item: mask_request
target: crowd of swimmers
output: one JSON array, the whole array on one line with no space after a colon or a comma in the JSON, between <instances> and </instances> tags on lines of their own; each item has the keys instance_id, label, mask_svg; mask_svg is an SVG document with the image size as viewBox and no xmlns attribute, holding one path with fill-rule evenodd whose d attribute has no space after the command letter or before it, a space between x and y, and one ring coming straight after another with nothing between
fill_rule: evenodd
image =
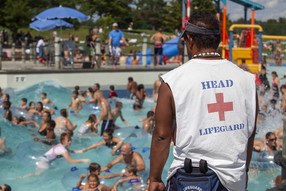
<instances>
[{"instance_id":1,"label":"crowd of swimmers","mask_svg":"<svg viewBox=\"0 0 286 191\"><path fill-rule=\"evenodd\" d=\"M35 133L31 134L36 137L32 140L49 145L53 147L37 159L37 167L36 172L21 176L17 178L26 178L32 176L37 176L49 168L50 162L62 156L68 163L90 163L90 159L72 159L69 153L82 153L101 146L112 147L110 155L118 155L115 159L100 169L100 165L96 163L99 167L99 171L92 171L91 169L87 175L82 175L76 186L83 190L116 190L119 183L136 180L141 183L140 177L136 173L146 170L145 163L140 153L133 151L131 143L124 143L123 140L113 135L114 130L120 128L115 123L119 117L126 126L133 126L125 120L122 113L123 103L116 99L118 96L113 85L109 87L110 93L106 99L100 88L100 84L95 83L92 89L90 86L86 91L81 91L79 86L76 86L72 92L72 96L70 104L59 110L59 116L53 116L58 109L55 104L44 91L41 95L41 99L36 103L32 101L28 103L27 98L22 98L19 105L11 103L9 94L4 94L0 87L0 95L2 108L4 112L4 118L8 121L15 125L33 126L37 128L38 135ZM144 100L150 97L146 92L143 84L139 84L130 77L128 78L127 89L130 94L129 98L134 101L133 110L139 110L143 108ZM87 136L101 135L103 139L100 141L80 150L69 150L68 148L71 143L74 133L80 136L84 135ZM94 114L90 114L82 125L73 124L68 117L70 113L75 115L81 111L84 104L90 104L100 109L99 118ZM155 124L155 106L147 112L147 117L138 119L141 122L143 122L142 128L152 135ZM109 175L108 177L100 176L100 172L108 170L118 163L123 163L127 165L124 174ZM122 177L112 186L99 185L99 178L112 178L114 177ZM153 92L153 96L155 103L158 96L160 81L156 80L154 84ZM0 139L0 151L9 152L4 139ZM15 108L21 111L25 111L25 116L18 117L13 115ZM114 101L116 107L111 110L110 100ZM80 184L86 176L88 182L84 185ZM33 120L36 116L42 120ZM60 142L58 144L55 137L59 138ZM94 162L89 165L94 165ZM14 109L11 109L12 105Z\"/></svg>"}]
</instances>

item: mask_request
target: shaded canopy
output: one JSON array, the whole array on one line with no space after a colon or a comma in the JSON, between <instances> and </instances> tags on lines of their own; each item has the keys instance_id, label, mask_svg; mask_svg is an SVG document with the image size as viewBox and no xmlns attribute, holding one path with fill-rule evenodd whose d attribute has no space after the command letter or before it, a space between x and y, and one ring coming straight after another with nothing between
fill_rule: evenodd
<instances>
[{"instance_id":1,"label":"shaded canopy","mask_svg":"<svg viewBox=\"0 0 286 191\"><path fill-rule=\"evenodd\" d=\"M63 20L59 19L55 19L53 20L37 20L32 22L29 26L34 29L38 31L43 31L52 29L61 27L68 28L72 28L73 26L73 25Z\"/></svg>"}]
</instances>

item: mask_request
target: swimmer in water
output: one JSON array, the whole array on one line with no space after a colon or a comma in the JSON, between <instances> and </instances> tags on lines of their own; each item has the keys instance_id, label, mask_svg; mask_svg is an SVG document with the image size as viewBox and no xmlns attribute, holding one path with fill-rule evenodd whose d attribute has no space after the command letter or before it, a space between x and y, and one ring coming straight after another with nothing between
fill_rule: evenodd
<instances>
[{"instance_id":1,"label":"swimmer in water","mask_svg":"<svg viewBox=\"0 0 286 191\"><path fill-rule=\"evenodd\" d=\"M22 98L20 102L20 108L26 110L28 110L27 103L27 99L26 98Z\"/></svg>"},{"instance_id":2,"label":"swimmer in water","mask_svg":"<svg viewBox=\"0 0 286 191\"><path fill-rule=\"evenodd\" d=\"M23 117L21 117L17 118L16 116L13 116L12 119L12 123L15 125L22 125L27 126L25 125L31 124L35 126L36 127L40 127L38 123L35 121L25 121L27 120Z\"/></svg>"},{"instance_id":3,"label":"swimmer in water","mask_svg":"<svg viewBox=\"0 0 286 191\"><path fill-rule=\"evenodd\" d=\"M116 104L116 106L111 112L113 119L113 123L115 127L116 128L120 128L116 126L115 123L118 117L120 117L120 118L122 121L123 122L128 126L131 126L131 124L130 124L123 118L122 114L122 110L121 110L123 106L122 102L116 102L115 106Z\"/></svg>"},{"instance_id":4,"label":"swimmer in water","mask_svg":"<svg viewBox=\"0 0 286 191\"><path fill-rule=\"evenodd\" d=\"M83 191L109 191L108 187L104 185L101 185L99 179L99 177L95 174L91 174L87 176L87 184L83 185L81 185L82 180L85 178L85 174L81 175L79 182L77 183L77 187Z\"/></svg>"},{"instance_id":5,"label":"swimmer in water","mask_svg":"<svg viewBox=\"0 0 286 191\"><path fill-rule=\"evenodd\" d=\"M149 97L146 93L146 91L143 84L139 84L137 88L136 94L136 98L134 103L133 105L133 109L136 110L141 110L143 108L143 104L145 99L145 97Z\"/></svg>"},{"instance_id":6,"label":"swimmer in water","mask_svg":"<svg viewBox=\"0 0 286 191\"><path fill-rule=\"evenodd\" d=\"M155 127L155 115L153 111L149 111L147 114L147 118L144 121L142 127L145 131L151 134L152 134Z\"/></svg>"},{"instance_id":7,"label":"swimmer in water","mask_svg":"<svg viewBox=\"0 0 286 191\"><path fill-rule=\"evenodd\" d=\"M96 148L104 145L109 147L113 147L112 151L111 152L112 155L115 155L116 151L122 146L123 142L124 141L117 137L113 137L112 132L113 134L113 131L109 129L108 129L103 132L103 140L99 142L88 147L78 151L73 151L76 153L80 153L88 151L88 150Z\"/></svg>"},{"instance_id":8,"label":"swimmer in water","mask_svg":"<svg viewBox=\"0 0 286 191\"><path fill-rule=\"evenodd\" d=\"M131 164L136 166L138 172L139 171L145 170L145 164L143 159L141 155L137 152L132 151L132 145L129 143L125 143L121 148L121 154L116 158L101 169L101 171L106 171L113 167L115 164L119 163L123 163L128 165Z\"/></svg>"},{"instance_id":9,"label":"swimmer in water","mask_svg":"<svg viewBox=\"0 0 286 191\"><path fill-rule=\"evenodd\" d=\"M133 77L129 77L128 79L127 90L131 91L130 92L130 96L128 97L132 100L135 100L136 96L137 86L137 82L133 80Z\"/></svg>"},{"instance_id":10,"label":"swimmer in water","mask_svg":"<svg viewBox=\"0 0 286 191\"><path fill-rule=\"evenodd\" d=\"M10 186L11 185L4 184L0 186L0 191L11 191L12 190Z\"/></svg>"},{"instance_id":11,"label":"swimmer in water","mask_svg":"<svg viewBox=\"0 0 286 191\"><path fill-rule=\"evenodd\" d=\"M112 191L117 191L118 189L117 187L121 184L125 182L131 183L132 187L132 190L141 190L141 180L139 176L137 176L137 170L135 166L133 165L129 165L125 168L125 172L123 177L116 182L112 189Z\"/></svg>"},{"instance_id":12,"label":"swimmer in water","mask_svg":"<svg viewBox=\"0 0 286 191\"><path fill-rule=\"evenodd\" d=\"M60 112L60 116L59 116L55 118L54 119L55 123L56 121L55 132L56 136L60 136L61 134L62 133L68 130L73 131L77 126L77 124L73 125L71 121L68 118L68 111L65 109L61 109Z\"/></svg>"},{"instance_id":13,"label":"swimmer in water","mask_svg":"<svg viewBox=\"0 0 286 191\"><path fill-rule=\"evenodd\" d=\"M92 114L90 114L88 120L82 124L77 132L78 134L83 135L92 135L97 134L98 130L97 126L96 125L97 120L96 115Z\"/></svg>"},{"instance_id":14,"label":"swimmer in water","mask_svg":"<svg viewBox=\"0 0 286 191\"><path fill-rule=\"evenodd\" d=\"M265 136L266 142L262 140L256 140L254 141L254 145L253 147L254 151L260 152L267 151L275 151L279 150L282 146L282 143L279 139L278 141L276 135L272 132L268 132Z\"/></svg>"},{"instance_id":15,"label":"swimmer in water","mask_svg":"<svg viewBox=\"0 0 286 191\"><path fill-rule=\"evenodd\" d=\"M47 93L43 92L41 95L41 99L40 102L44 104L49 104L54 105L54 103L48 98L47 97Z\"/></svg>"},{"instance_id":16,"label":"swimmer in water","mask_svg":"<svg viewBox=\"0 0 286 191\"><path fill-rule=\"evenodd\" d=\"M3 108L5 110L4 117L6 119L9 121L12 121L12 113L10 109L11 103L10 101L4 101Z\"/></svg>"},{"instance_id":17,"label":"swimmer in water","mask_svg":"<svg viewBox=\"0 0 286 191\"><path fill-rule=\"evenodd\" d=\"M73 113L77 114L82 108L82 104L79 98L78 97L78 92L74 91L72 95L71 102L67 107L68 110L70 106L71 108L71 113Z\"/></svg>"},{"instance_id":18,"label":"swimmer in water","mask_svg":"<svg viewBox=\"0 0 286 191\"><path fill-rule=\"evenodd\" d=\"M46 130L48 126L48 123L51 119L51 114L49 112L45 111L42 116L43 121L39 130L38 131L39 134L43 136L46 136L47 135L47 131Z\"/></svg>"},{"instance_id":19,"label":"swimmer in water","mask_svg":"<svg viewBox=\"0 0 286 191\"><path fill-rule=\"evenodd\" d=\"M54 120L49 120L51 121L48 121L46 132L47 132L46 139L47 140L42 140L38 138L34 138L34 141L40 142L48 145L54 145L58 142L55 140L56 136L54 132L55 126L56 124Z\"/></svg>"},{"instance_id":20,"label":"swimmer in water","mask_svg":"<svg viewBox=\"0 0 286 191\"><path fill-rule=\"evenodd\" d=\"M25 178L33 176L37 176L49 168L49 163L59 157L63 156L68 163L88 163L91 161L88 159L72 159L69 154L67 148L71 143L71 137L68 133L64 132L66 133L62 133L60 139L60 143L54 146L43 155L38 158L37 161L36 166L37 164L37 169L35 173L29 174L22 177L17 177L20 178Z\"/></svg>"}]
</instances>

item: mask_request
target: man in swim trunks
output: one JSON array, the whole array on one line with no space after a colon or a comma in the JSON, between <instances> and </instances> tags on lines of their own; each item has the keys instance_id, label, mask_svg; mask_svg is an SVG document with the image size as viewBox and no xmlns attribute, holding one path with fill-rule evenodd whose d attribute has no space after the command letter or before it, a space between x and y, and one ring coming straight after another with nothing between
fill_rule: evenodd
<instances>
[{"instance_id":1,"label":"man in swim trunks","mask_svg":"<svg viewBox=\"0 0 286 191\"><path fill-rule=\"evenodd\" d=\"M130 99L135 100L136 98L137 84L137 82L133 80L133 77L129 77L128 79L127 90L131 91L130 92Z\"/></svg>"},{"instance_id":2,"label":"man in swim trunks","mask_svg":"<svg viewBox=\"0 0 286 191\"><path fill-rule=\"evenodd\" d=\"M48 98L47 97L47 93L43 92L41 95L41 99L40 102L42 102L44 104L49 104L54 105L54 103Z\"/></svg>"},{"instance_id":3,"label":"man in swim trunks","mask_svg":"<svg viewBox=\"0 0 286 191\"><path fill-rule=\"evenodd\" d=\"M98 92L97 91L94 95L95 98L97 102L100 107L100 116L95 124L96 126L100 124L101 120L102 122L101 131L100 135L102 136L104 130L112 128L113 123L113 119L111 113L111 107L108 101L104 98L102 94Z\"/></svg>"},{"instance_id":4,"label":"man in swim trunks","mask_svg":"<svg viewBox=\"0 0 286 191\"><path fill-rule=\"evenodd\" d=\"M177 190L185 190L184 188L196 187L196 190L217 190L221 191L232 190L247 190L247 173L251 158L256 127L257 110L258 112L255 79L253 74L244 71L234 64L221 58L216 51L220 42L220 24L215 15L207 12L193 12L187 23L186 28L182 35L185 39L187 49L192 57L188 62L162 76L162 83L159 90L155 119L155 127L152 138L150 161L150 191ZM161 179L161 175L165 164L168 158L171 140L174 144L173 151L174 159L168 173L166 189ZM192 175L202 178L210 177L204 183L195 181ZM190 179L182 185L180 178L186 178Z\"/></svg>"},{"instance_id":5,"label":"man in swim trunks","mask_svg":"<svg viewBox=\"0 0 286 191\"><path fill-rule=\"evenodd\" d=\"M126 46L130 46L129 45L126 41L124 37L124 34L118 29L118 25L117 23L113 23L113 29L109 34L109 41L108 46L109 44L109 49L112 59L112 63L115 70L116 68L116 66L119 60L121 54L120 43L120 39L121 41L122 39Z\"/></svg>"},{"instance_id":6,"label":"man in swim trunks","mask_svg":"<svg viewBox=\"0 0 286 191\"><path fill-rule=\"evenodd\" d=\"M70 112L74 114L76 114L82 109L82 105L80 99L78 97L78 92L74 91L71 99L71 102L67 107L68 110L71 105L71 110Z\"/></svg>"},{"instance_id":7,"label":"man in swim trunks","mask_svg":"<svg viewBox=\"0 0 286 191\"><path fill-rule=\"evenodd\" d=\"M132 146L130 143L126 143L122 145L121 150L121 154L116 158L101 169L101 171L106 171L111 168L116 164L119 163L123 163L129 165L129 164L137 166L136 167L137 171L140 171L145 170L145 164L143 159L141 155L137 152L132 151Z\"/></svg>"},{"instance_id":8,"label":"man in swim trunks","mask_svg":"<svg viewBox=\"0 0 286 191\"><path fill-rule=\"evenodd\" d=\"M157 33L153 34L153 37L152 35L151 40L154 40L154 50L155 56L154 55L155 65L159 65L160 63L160 57L161 57L163 53L163 49L162 47L166 40L165 36L162 32L162 30L163 29L159 28Z\"/></svg>"}]
</instances>

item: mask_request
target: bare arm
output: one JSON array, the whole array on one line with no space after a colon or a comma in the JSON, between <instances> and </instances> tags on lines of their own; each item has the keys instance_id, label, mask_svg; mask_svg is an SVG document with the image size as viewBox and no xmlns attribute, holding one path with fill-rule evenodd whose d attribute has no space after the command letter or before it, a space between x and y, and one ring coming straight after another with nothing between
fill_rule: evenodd
<instances>
[{"instance_id":1,"label":"bare arm","mask_svg":"<svg viewBox=\"0 0 286 191\"><path fill-rule=\"evenodd\" d=\"M151 146L150 171L150 191L156 190L158 191L165 190L165 186L161 179L161 175L165 164L168 158L173 129L172 128L174 116L174 104L173 97L171 91L166 83L162 83L159 90L159 94L155 116L155 128L153 134ZM157 159L160 158L160 160Z\"/></svg>"},{"instance_id":2,"label":"bare arm","mask_svg":"<svg viewBox=\"0 0 286 191\"><path fill-rule=\"evenodd\" d=\"M129 45L124 37L122 37L122 39L126 46L130 46Z\"/></svg>"},{"instance_id":3,"label":"bare arm","mask_svg":"<svg viewBox=\"0 0 286 191\"><path fill-rule=\"evenodd\" d=\"M51 103L49 104L54 105L54 103L49 99L48 98L48 103Z\"/></svg>"},{"instance_id":4,"label":"bare arm","mask_svg":"<svg viewBox=\"0 0 286 191\"><path fill-rule=\"evenodd\" d=\"M111 152L112 155L114 155L117 150L122 146L123 142L123 140L121 140L121 139L117 137L113 137L114 142L118 143L116 145Z\"/></svg>"},{"instance_id":5,"label":"bare arm","mask_svg":"<svg viewBox=\"0 0 286 191\"><path fill-rule=\"evenodd\" d=\"M108 45L111 46L112 37L109 37L109 41Z\"/></svg>"},{"instance_id":6,"label":"bare arm","mask_svg":"<svg viewBox=\"0 0 286 191\"><path fill-rule=\"evenodd\" d=\"M76 123L74 126L72 123L69 119L65 119L67 120L67 129L72 131L77 127Z\"/></svg>"},{"instance_id":7,"label":"bare arm","mask_svg":"<svg viewBox=\"0 0 286 191\"><path fill-rule=\"evenodd\" d=\"M127 126L131 126L131 124L130 124L123 118L122 113L121 111L120 114L121 115L119 115L121 119Z\"/></svg>"},{"instance_id":8,"label":"bare arm","mask_svg":"<svg viewBox=\"0 0 286 191\"><path fill-rule=\"evenodd\" d=\"M22 121L18 124L20 125L33 124L37 127L39 127L39 124L37 122L33 121Z\"/></svg>"},{"instance_id":9,"label":"bare arm","mask_svg":"<svg viewBox=\"0 0 286 191\"><path fill-rule=\"evenodd\" d=\"M69 162L67 163L88 163L91 161L88 159L72 159L69 154L67 150L66 152L65 152L62 154L64 158Z\"/></svg>"},{"instance_id":10,"label":"bare arm","mask_svg":"<svg viewBox=\"0 0 286 191\"><path fill-rule=\"evenodd\" d=\"M84 180L85 176L85 174L82 174L80 177L80 178L77 183L76 186L76 187L80 187L83 180Z\"/></svg>"},{"instance_id":11,"label":"bare arm","mask_svg":"<svg viewBox=\"0 0 286 191\"><path fill-rule=\"evenodd\" d=\"M121 161L123 156L121 155L119 155L119 156L105 166L101 169L101 172L106 171L111 168L116 164L120 162Z\"/></svg>"},{"instance_id":12,"label":"bare arm","mask_svg":"<svg viewBox=\"0 0 286 191\"><path fill-rule=\"evenodd\" d=\"M86 148L82 149L83 152L87 152L86 151L100 146L105 144L105 141L103 140L101 141Z\"/></svg>"},{"instance_id":13,"label":"bare arm","mask_svg":"<svg viewBox=\"0 0 286 191\"><path fill-rule=\"evenodd\" d=\"M258 101L258 97L256 93L256 107L255 120L254 129L251 136L249 137L247 147L247 154L246 167L246 171L248 171L252 155L252 152L254 143L254 139L256 131L256 127L257 115L259 110ZM247 173L246 184L246 189L247 187L248 179L248 175Z\"/></svg>"}]
</instances>

